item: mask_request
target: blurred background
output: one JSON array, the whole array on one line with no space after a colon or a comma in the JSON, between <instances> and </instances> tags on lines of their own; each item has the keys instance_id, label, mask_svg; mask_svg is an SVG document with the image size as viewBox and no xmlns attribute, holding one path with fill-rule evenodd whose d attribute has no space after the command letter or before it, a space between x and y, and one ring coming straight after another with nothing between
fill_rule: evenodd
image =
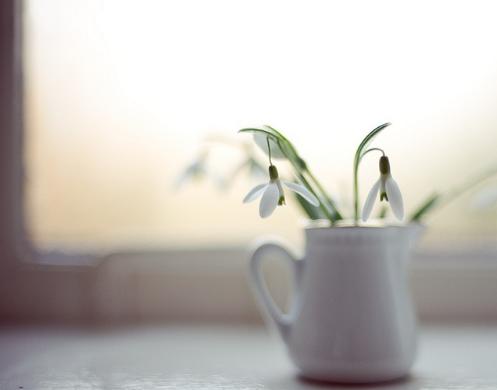
<instances>
[{"instance_id":1,"label":"blurred background","mask_svg":"<svg viewBox=\"0 0 497 390\"><path fill-rule=\"evenodd\" d=\"M160 320L260 321L245 278L247 250L255 238L268 234L280 235L298 250L303 248L303 214L292 200L266 221L259 218L256 204L244 205L241 201L250 188L266 179L235 171L245 158L242 142L251 142L250 136L236 134L238 128L271 124L289 137L349 218L351 214L353 153L365 134L384 121L394 123L374 141L389 154L393 173L402 190L408 213L434 191L447 192L497 164L497 63L495 11L492 2L448 1L427 2L368 1L212 1L24 0L19 20L22 79L22 143L3 147L24 170L16 179L22 182L13 207L5 206L20 219L14 264L23 263L22 271L4 274L0 311L5 319L80 321L91 320L139 321ZM497 253L497 207L473 207L478 193L497 187L496 177L486 180L444 208L431 213L410 274L421 318L497 318L494 302ZM274 263L268 271L268 280L279 303L287 304L290 285L288 271ZM377 159L370 154L362 163L360 180L362 200L377 177ZM209 174L201 180L182 176L191 163L204 161ZM253 154L265 166L267 157L254 148ZM7 175L2 185L9 190L11 175ZM282 172L290 173L283 161L278 166Z\"/></svg>"},{"instance_id":2,"label":"blurred background","mask_svg":"<svg viewBox=\"0 0 497 390\"><path fill-rule=\"evenodd\" d=\"M235 132L242 127L272 125L287 135L349 216L351 212L353 155L360 140L372 129L387 120L394 124L374 142L389 154L394 175L404 194L407 210L411 210L434 191L447 191L496 163L497 51L494 44L497 33L491 3L434 2L428 14L422 3L372 2L279 2L255 1L243 4L226 1L145 1L138 6L132 1L26 0L24 22L26 210L27 229L36 248L95 251L140 248L191 248L244 246L257 235L272 232L301 244L300 210L293 205L277 211L271 219L260 221L254 205L241 205L242 196L257 182L240 173L225 191L217 189L215 179L175 186L178 176L208 146L207 166L213 174L227 179L244 158L240 150L226 145L202 145L207 136L224 136L237 143L251 138ZM465 244L497 236L497 208L478 213L470 209L469 195L431 217L425 243L432 245ZM362 199L377 177L377 159L371 155L361 166Z\"/></svg>"}]
</instances>

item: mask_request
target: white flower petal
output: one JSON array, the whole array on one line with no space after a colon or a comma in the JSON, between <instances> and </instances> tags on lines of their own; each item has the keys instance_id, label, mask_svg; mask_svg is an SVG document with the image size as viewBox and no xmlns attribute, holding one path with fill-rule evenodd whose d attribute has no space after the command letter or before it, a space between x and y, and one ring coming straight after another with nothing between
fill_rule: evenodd
<instances>
[{"instance_id":1,"label":"white flower petal","mask_svg":"<svg viewBox=\"0 0 497 390\"><path fill-rule=\"evenodd\" d=\"M247 203L252 201L256 199L260 196L261 196L265 189L268 185L268 183L264 183L256 186L244 197L243 202L243 203Z\"/></svg>"},{"instance_id":2,"label":"white flower petal","mask_svg":"<svg viewBox=\"0 0 497 390\"><path fill-rule=\"evenodd\" d=\"M255 143L264 151L266 155L270 154L268 152L267 137L264 133L256 132L255 131L253 135ZM270 137L269 142L271 149L271 157L277 159L281 159L285 158L285 156L276 142L271 138Z\"/></svg>"},{"instance_id":3,"label":"white flower petal","mask_svg":"<svg viewBox=\"0 0 497 390\"><path fill-rule=\"evenodd\" d=\"M377 197L381 182L380 178L373 186L370 191L368 195L362 211L362 219L365 223L366 222L370 215L373 208L374 203Z\"/></svg>"},{"instance_id":4,"label":"white flower petal","mask_svg":"<svg viewBox=\"0 0 497 390\"><path fill-rule=\"evenodd\" d=\"M397 219L402 220L404 216L404 211L402 195L398 186L394 179L391 176L386 179L385 186L386 192L388 197L388 201L390 204L392 210Z\"/></svg>"},{"instance_id":5,"label":"white flower petal","mask_svg":"<svg viewBox=\"0 0 497 390\"><path fill-rule=\"evenodd\" d=\"M260 202L259 211L261 218L266 218L270 216L273 212L277 206L280 195L280 192L275 182L271 182L266 188Z\"/></svg>"},{"instance_id":6,"label":"white flower petal","mask_svg":"<svg viewBox=\"0 0 497 390\"><path fill-rule=\"evenodd\" d=\"M283 183L286 187L295 192L301 196L308 202L312 205L316 207L320 206L319 205L319 200L306 188L302 185L296 183L288 182L284 181Z\"/></svg>"},{"instance_id":7,"label":"white flower petal","mask_svg":"<svg viewBox=\"0 0 497 390\"><path fill-rule=\"evenodd\" d=\"M276 178L275 182L277 186L279 192L280 198L283 197L284 197L284 193L281 180L277 179Z\"/></svg>"}]
</instances>

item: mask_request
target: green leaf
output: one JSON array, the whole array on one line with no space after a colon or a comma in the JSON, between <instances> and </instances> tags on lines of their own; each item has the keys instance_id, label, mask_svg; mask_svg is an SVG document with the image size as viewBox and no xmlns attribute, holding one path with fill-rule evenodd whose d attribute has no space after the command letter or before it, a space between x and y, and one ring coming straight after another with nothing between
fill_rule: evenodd
<instances>
[{"instance_id":1,"label":"green leaf","mask_svg":"<svg viewBox=\"0 0 497 390\"><path fill-rule=\"evenodd\" d=\"M310 204L302 197L296 193L293 193L294 196L298 203L301 208L310 219L313 220L326 219L326 217L322 211L319 207L316 207Z\"/></svg>"},{"instance_id":2,"label":"green leaf","mask_svg":"<svg viewBox=\"0 0 497 390\"><path fill-rule=\"evenodd\" d=\"M432 212L436 208L440 208L450 203L472 188L488 178L497 174L497 166L492 166L492 167L470 179L461 185L450 191L440 194L441 193L436 193L427 198L413 213L409 220L416 222L420 221L428 212Z\"/></svg>"},{"instance_id":3,"label":"green leaf","mask_svg":"<svg viewBox=\"0 0 497 390\"><path fill-rule=\"evenodd\" d=\"M251 133L262 134L266 136L275 143L277 144L283 155L294 163L298 163L300 159L296 151L291 142L278 131L269 126L265 126L267 129L251 128L246 128L239 130L239 133Z\"/></svg>"},{"instance_id":4,"label":"green leaf","mask_svg":"<svg viewBox=\"0 0 497 390\"><path fill-rule=\"evenodd\" d=\"M411 222L419 222L425 215L428 212L437 204L440 198L439 194L436 193L431 195L417 208L415 210L409 218Z\"/></svg>"},{"instance_id":5,"label":"green leaf","mask_svg":"<svg viewBox=\"0 0 497 390\"><path fill-rule=\"evenodd\" d=\"M264 126L281 139L284 141L280 141L281 147L283 148L287 155L291 155L295 160L295 161L301 169L305 170L306 168L306 164L304 160L300 157L296 149L292 143L280 132L274 128L268 125L264 125Z\"/></svg>"},{"instance_id":6,"label":"green leaf","mask_svg":"<svg viewBox=\"0 0 497 390\"><path fill-rule=\"evenodd\" d=\"M271 126L269 125L264 125L264 127L278 136L287 141L289 140L280 132Z\"/></svg>"},{"instance_id":7,"label":"green leaf","mask_svg":"<svg viewBox=\"0 0 497 390\"><path fill-rule=\"evenodd\" d=\"M286 139L271 130L268 129L268 130L256 128L244 128L240 130L237 132L242 133L258 133L263 134L269 137L275 141L285 141Z\"/></svg>"},{"instance_id":8,"label":"green leaf","mask_svg":"<svg viewBox=\"0 0 497 390\"><path fill-rule=\"evenodd\" d=\"M363 140L360 144L357 150L355 156L356 161L357 159L357 165L362 155L363 150L367 148L376 136L387 127L391 125L391 123L387 122L377 127L368 134Z\"/></svg>"},{"instance_id":9,"label":"green leaf","mask_svg":"<svg viewBox=\"0 0 497 390\"><path fill-rule=\"evenodd\" d=\"M289 140L280 132L274 128L268 125L264 125L264 127L281 139L289 144L294 149L295 153L296 153L295 149Z\"/></svg>"}]
</instances>

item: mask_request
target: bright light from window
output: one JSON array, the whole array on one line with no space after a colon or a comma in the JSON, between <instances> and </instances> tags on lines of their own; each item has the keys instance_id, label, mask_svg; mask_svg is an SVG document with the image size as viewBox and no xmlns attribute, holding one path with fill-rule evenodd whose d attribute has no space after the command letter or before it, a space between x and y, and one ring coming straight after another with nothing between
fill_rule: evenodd
<instances>
[{"instance_id":1,"label":"bright light from window","mask_svg":"<svg viewBox=\"0 0 497 390\"><path fill-rule=\"evenodd\" d=\"M411 1L212 1L28 0L25 4L26 144L28 223L33 240L40 248L107 248L238 245L266 232L277 233L300 243L298 207L280 208L271 220L259 220L255 205L241 205L241 199L253 183L240 178L229 191L219 192L211 183L189 184L175 192L173 181L199 150L202 138L210 134L234 135L238 128L269 123L287 133L328 187L346 206L351 194L351 164L356 145L367 131L386 120L395 124L376 141L388 151L396 178L404 190L408 211L433 190L445 190L492 164L497 164L497 64L495 7L491 2ZM468 198L464 198L433 216L428 242L496 237L497 212L476 213L467 208ZM221 175L235 168L238 157L219 147L212 154L219 156L213 166ZM361 172L362 198L376 177L376 160L369 159Z\"/></svg>"}]
</instances>

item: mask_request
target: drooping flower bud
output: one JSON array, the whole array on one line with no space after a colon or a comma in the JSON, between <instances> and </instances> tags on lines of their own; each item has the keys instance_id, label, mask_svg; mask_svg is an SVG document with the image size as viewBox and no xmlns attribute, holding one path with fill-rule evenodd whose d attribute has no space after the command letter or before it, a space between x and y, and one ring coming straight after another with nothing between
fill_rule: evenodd
<instances>
[{"instance_id":1,"label":"drooping flower bud","mask_svg":"<svg viewBox=\"0 0 497 390\"><path fill-rule=\"evenodd\" d=\"M279 178L278 171L276 167L277 166L271 165L269 167L269 172L270 180L273 181L278 179Z\"/></svg>"},{"instance_id":2,"label":"drooping flower bud","mask_svg":"<svg viewBox=\"0 0 497 390\"><path fill-rule=\"evenodd\" d=\"M379 166L380 172L382 175L386 175L390 174L390 165L389 160L387 156L381 156L379 162Z\"/></svg>"},{"instance_id":3,"label":"drooping flower bud","mask_svg":"<svg viewBox=\"0 0 497 390\"><path fill-rule=\"evenodd\" d=\"M380 158L379 163L379 167L381 175L380 178L381 182L380 189L380 201L384 200L388 201L388 196L386 191L385 184L386 180L390 174L390 165L388 157L384 155Z\"/></svg>"}]
</instances>

